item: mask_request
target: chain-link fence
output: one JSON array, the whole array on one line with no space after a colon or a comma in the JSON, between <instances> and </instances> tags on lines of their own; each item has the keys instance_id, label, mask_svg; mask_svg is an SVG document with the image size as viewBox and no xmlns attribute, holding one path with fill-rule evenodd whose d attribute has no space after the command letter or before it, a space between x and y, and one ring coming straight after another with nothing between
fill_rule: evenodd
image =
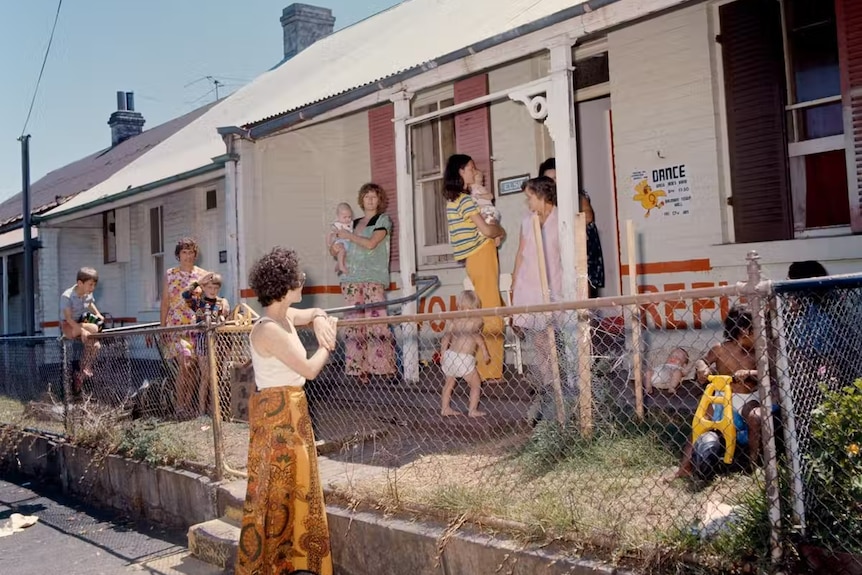
<instances>
[{"instance_id":1,"label":"chain-link fence","mask_svg":"<svg viewBox=\"0 0 862 575\"><path fill-rule=\"evenodd\" d=\"M756 258L751 257L747 282L728 286L565 303L406 316L346 317L339 323L339 346L323 372L306 386L314 429L320 444L322 477L331 497L352 505L442 517L458 526L467 521L534 540L559 540L582 552L646 569L677 570L691 562L721 572L747 561L774 570L792 565L815 571L849 565L860 567L862 388L852 382L862 374L862 338L858 333L862 311L862 277L774 283L761 280ZM102 334L91 377L79 378L83 349L55 340L5 340L4 354L18 354L4 364L2 401L16 402L10 413L25 418L24 425L50 431L45 423L33 424L35 411L55 413L57 428L82 442L102 440L94 429L109 428L108 441L116 450L138 458L204 466L216 476L243 473L248 453L248 400L255 390L248 342L254 315L247 311L220 327L116 330ZM310 329L299 330L308 350L318 345Z\"/></svg>"},{"instance_id":2,"label":"chain-link fence","mask_svg":"<svg viewBox=\"0 0 862 575\"><path fill-rule=\"evenodd\" d=\"M862 379L862 276L846 276L781 282L774 284L774 320L772 334L778 348L775 370L781 402L786 450L783 454L782 507L788 519L785 532L786 539L799 543L794 548L804 563L817 572L862 572Z\"/></svg>"}]
</instances>

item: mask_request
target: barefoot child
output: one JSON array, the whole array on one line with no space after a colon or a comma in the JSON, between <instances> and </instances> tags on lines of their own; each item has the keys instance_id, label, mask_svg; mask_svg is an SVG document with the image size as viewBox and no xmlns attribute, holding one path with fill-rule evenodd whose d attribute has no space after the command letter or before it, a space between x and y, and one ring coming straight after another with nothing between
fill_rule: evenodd
<instances>
[{"instance_id":1,"label":"barefoot child","mask_svg":"<svg viewBox=\"0 0 862 575\"><path fill-rule=\"evenodd\" d=\"M98 281L98 274L94 268L84 267L77 272L76 284L64 291L60 297L61 325L63 336L69 339L80 339L84 346L84 351L81 366L81 373L88 378L93 376L92 365L101 343L89 336L100 332L104 323L104 318L95 305L93 294ZM76 391L80 390L81 382L77 378L75 383Z\"/></svg>"},{"instance_id":2,"label":"barefoot child","mask_svg":"<svg viewBox=\"0 0 862 575\"><path fill-rule=\"evenodd\" d=\"M347 246L350 240L344 239L337 239L336 235L339 230L343 230L349 232L353 232L353 212L351 206L346 203L340 203L336 208L336 219L331 225L331 230L327 235L327 245L332 246L336 253L336 273L340 275L348 273L346 261Z\"/></svg>"},{"instance_id":3,"label":"barefoot child","mask_svg":"<svg viewBox=\"0 0 862 575\"><path fill-rule=\"evenodd\" d=\"M230 309L228 301L224 298L219 297L219 292L222 285L222 278L220 274L214 273L207 273L198 281L193 282L188 289L181 294L187 304L194 312L199 326L207 324L209 318L209 324L213 326L225 321ZM207 397L210 385L209 377L210 373L206 342L206 332L198 330L195 334L194 348L197 354L200 373L198 392L198 408L197 415L207 414Z\"/></svg>"},{"instance_id":4,"label":"barefoot child","mask_svg":"<svg viewBox=\"0 0 862 575\"><path fill-rule=\"evenodd\" d=\"M441 415L446 416L458 415L459 413L451 408L451 397L457 378L463 378L470 385L469 406L469 417L484 417L484 412L478 410L481 392L481 381L476 366L476 351L481 348L485 364L490 363L490 354L482 334L483 322L482 318L470 318L449 321L441 344L442 370L446 378L441 399ZM459 310L475 310L482 306L476 291L466 290L460 294L457 304Z\"/></svg>"}]
</instances>

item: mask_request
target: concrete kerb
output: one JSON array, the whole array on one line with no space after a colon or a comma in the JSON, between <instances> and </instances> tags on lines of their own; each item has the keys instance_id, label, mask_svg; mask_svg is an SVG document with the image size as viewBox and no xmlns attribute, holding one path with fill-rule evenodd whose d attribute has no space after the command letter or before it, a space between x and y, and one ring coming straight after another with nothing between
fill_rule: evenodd
<instances>
[{"instance_id":1,"label":"concrete kerb","mask_svg":"<svg viewBox=\"0 0 862 575\"><path fill-rule=\"evenodd\" d=\"M18 435L9 439L17 444L19 448L6 450L0 457L3 466L35 478L58 483L64 492L100 506L113 508L136 518L148 519L170 527L183 528L217 517L216 494L217 484L204 475L166 467L154 468L144 463L117 456L99 454L91 450L23 431L13 432L7 429L5 433Z\"/></svg>"},{"instance_id":2,"label":"concrete kerb","mask_svg":"<svg viewBox=\"0 0 862 575\"><path fill-rule=\"evenodd\" d=\"M597 562L553 553L548 550L477 531L466 525L457 529L448 528L441 522L386 517L369 511L359 511L331 504L327 506L334 561L342 575L404 575L444 575L454 573L525 575L536 573L553 575L622 574L628 572ZM0 464L30 476L58 482L64 491L91 502L172 527L186 528L222 517L230 507L241 505L244 482L218 483L201 474L165 467L154 468L144 463L113 455L104 456L93 451L20 430L14 439L20 447L6 450L0 457Z\"/></svg>"}]
</instances>

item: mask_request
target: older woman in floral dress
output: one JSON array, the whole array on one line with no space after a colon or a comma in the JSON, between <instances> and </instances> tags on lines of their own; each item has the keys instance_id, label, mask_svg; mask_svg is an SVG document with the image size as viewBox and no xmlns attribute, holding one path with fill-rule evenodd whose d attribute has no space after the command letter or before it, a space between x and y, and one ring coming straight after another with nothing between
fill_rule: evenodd
<instances>
[{"instance_id":1,"label":"older woman in floral dress","mask_svg":"<svg viewBox=\"0 0 862 575\"><path fill-rule=\"evenodd\" d=\"M194 264L199 252L197 243L193 238L185 237L176 242L175 253L179 265L166 270L162 291L160 311L160 323L162 327L193 326L197 321L195 313L182 296L183 292L189 289L193 282L199 282L208 272ZM196 357L193 339L189 331L167 333L163 339L166 344L166 354L171 358L177 360L179 368L179 377L176 383L176 412L181 419L202 415L197 411L194 395L198 388L195 371Z\"/></svg>"}]
</instances>

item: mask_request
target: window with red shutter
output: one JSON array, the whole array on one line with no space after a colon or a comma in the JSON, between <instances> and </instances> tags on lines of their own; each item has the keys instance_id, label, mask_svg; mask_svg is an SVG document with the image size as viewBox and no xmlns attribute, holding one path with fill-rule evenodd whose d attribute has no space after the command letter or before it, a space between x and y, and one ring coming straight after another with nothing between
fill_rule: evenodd
<instances>
[{"instance_id":1,"label":"window with red shutter","mask_svg":"<svg viewBox=\"0 0 862 575\"><path fill-rule=\"evenodd\" d=\"M390 217L393 223L390 247L390 271L400 271L397 210L397 183L395 149L394 104L388 104L371 109L368 113L369 133L369 141L371 157L371 175L372 181L379 185L385 190L387 197L387 207L386 212Z\"/></svg>"},{"instance_id":2,"label":"window with red shutter","mask_svg":"<svg viewBox=\"0 0 862 575\"><path fill-rule=\"evenodd\" d=\"M835 5L831 2L812 2L805 0L738 0L720 7L721 42L724 67L735 235L737 242L766 241L845 231L850 221L847 160L849 156L842 113L841 62Z\"/></svg>"}]
</instances>

